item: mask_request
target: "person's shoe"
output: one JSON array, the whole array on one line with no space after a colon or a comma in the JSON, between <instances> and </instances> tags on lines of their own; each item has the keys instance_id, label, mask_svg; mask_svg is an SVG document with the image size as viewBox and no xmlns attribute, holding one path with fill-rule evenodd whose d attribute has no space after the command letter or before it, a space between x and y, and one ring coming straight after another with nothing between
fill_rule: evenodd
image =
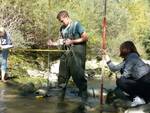
<instances>
[{"instance_id":1,"label":"person's shoe","mask_svg":"<svg viewBox=\"0 0 150 113\"><path fill-rule=\"evenodd\" d=\"M131 107L136 107L134 106L142 105L146 103L143 99L137 96L133 99L133 102L131 103Z\"/></svg>"}]
</instances>

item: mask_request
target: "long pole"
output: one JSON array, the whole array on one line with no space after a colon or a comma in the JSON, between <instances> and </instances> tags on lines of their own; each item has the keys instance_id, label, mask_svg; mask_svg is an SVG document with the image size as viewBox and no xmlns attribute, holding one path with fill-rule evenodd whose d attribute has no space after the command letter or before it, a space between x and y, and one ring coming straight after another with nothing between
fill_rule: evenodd
<instances>
[{"instance_id":1,"label":"long pole","mask_svg":"<svg viewBox=\"0 0 150 113\"><path fill-rule=\"evenodd\" d=\"M48 7L49 5L49 9L48 12L49 10L48 21L48 40L51 36L51 33L50 35L51 31L51 17L50 19L51 11L51 0L49 0ZM49 74L50 76L50 53L48 51L48 68ZM48 83L49 83L49 77L48 78ZM49 47L48 45L48 49L51 49ZM48 84L48 85L49 85L49 84Z\"/></svg>"},{"instance_id":2,"label":"long pole","mask_svg":"<svg viewBox=\"0 0 150 113\"><path fill-rule=\"evenodd\" d=\"M102 47L100 48L105 49L106 49L106 6L107 0L104 0L104 13L102 21L102 41L101 45ZM102 108L103 102L103 82L104 70L104 66L102 66L101 80L100 85L101 86L100 93L100 102L101 108ZM102 60L103 62L103 59ZM102 110L102 109L101 109L101 110Z\"/></svg>"}]
</instances>

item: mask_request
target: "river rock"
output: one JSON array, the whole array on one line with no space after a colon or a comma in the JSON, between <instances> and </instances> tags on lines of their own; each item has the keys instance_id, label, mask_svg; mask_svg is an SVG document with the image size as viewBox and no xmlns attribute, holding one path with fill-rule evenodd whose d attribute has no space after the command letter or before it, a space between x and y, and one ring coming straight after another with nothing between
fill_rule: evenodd
<instances>
[{"instance_id":1,"label":"river rock","mask_svg":"<svg viewBox=\"0 0 150 113\"><path fill-rule=\"evenodd\" d=\"M50 72L53 73L58 74L59 72L59 65L60 61L58 60L54 62L53 62L50 68Z\"/></svg>"},{"instance_id":2,"label":"river rock","mask_svg":"<svg viewBox=\"0 0 150 113\"><path fill-rule=\"evenodd\" d=\"M27 74L31 77L40 77L38 76L43 77L43 73L41 73L41 71L34 69L27 69Z\"/></svg>"},{"instance_id":3,"label":"river rock","mask_svg":"<svg viewBox=\"0 0 150 113\"><path fill-rule=\"evenodd\" d=\"M86 61L86 69L96 69L100 67L100 62L99 62L95 59L90 60Z\"/></svg>"},{"instance_id":4,"label":"river rock","mask_svg":"<svg viewBox=\"0 0 150 113\"><path fill-rule=\"evenodd\" d=\"M38 95L46 96L47 94L47 89L38 89L36 92L37 96Z\"/></svg>"},{"instance_id":5,"label":"river rock","mask_svg":"<svg viewBox=\"0 0 150 113\"><path fill-rule=\"evenodd\" d=\"M35 87L33 83L26 83L28 84L23 84L20 88L21 95L25 96L30 94L34 93L35 89Z\"/></svg>"},{"instance_id":6,"label":"river rock","mask_svg":"<svg viewBox=\"0 0 150 113\"><path fill-rule=\"evenodd\" d=\"M57 74L53 73L49 73L48 78L48 86L51 87L56 87L57 86L58 78Z\"/></svg>"}]
</instances>

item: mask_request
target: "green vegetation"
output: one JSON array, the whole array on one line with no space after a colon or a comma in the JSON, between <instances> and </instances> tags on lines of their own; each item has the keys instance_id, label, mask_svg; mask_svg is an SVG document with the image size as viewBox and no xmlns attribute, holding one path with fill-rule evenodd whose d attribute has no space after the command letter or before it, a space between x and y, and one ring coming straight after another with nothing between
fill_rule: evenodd
<instances>
[{"instance_id":1,"label":"green vegetation","mask_svg":"<svg viewBox=\"0 0 150 113\"><path fill-rule=\"evenodd\" d=\"M6 27L8 31L12 34L14 43L16 48L47 48L46 43L47 39L50 38L55 40L58 38L59 24L56 18L57 13L61 10L64 9L69 11L70 15L73 19L80 20L86 29L89 36L88 49L92 53L93 49L98 51L100 47L101 37L101 23L103 16L103 11L104 5L103 0L60 0L29 0L25 1L21 0L1 0L0 8L1 12L0 21L1 25ZM150 26L150 11L149 13L150 5L149 0L111 0L107 0L107 41L108 49L112 56L116 56L116 52L120 43L126 40L133 40L136 44L142 56L142 57L149 58L150 55L149 48ZM92 54L96 56L96 52Z\"/></svg>"},{"instance_id":2,"label":"green vegetation","mask_svg":"<svg viewBox=\"0 0 150 113\"><path fill-rule=\"evenodd\" d=\"M24 0L0 0L0 9L1 13L0 18L0 24L6 28L12 35L15 48L47 48L46 41L50 38L56 41L59 35L59 28L60 24L56 18L58 12L63 9L68 10L70 15L73 19L81 21L87 32L89 36L88 47L88 59L93 57L98 56L99 50L101 47L101 33L102 29L101 24L103 16L104 6L103 0ZM150 59L150 11L149 13L150 7L150 0L107 0L107 47L110 55L114 57L118 56L118 48L121 43L126 40L130 40L134 41L136 45L141 56L147 59ZM37 53L17 52L12 52L10 59L11 59L9 63L12 64L13 69L12 74L16 76L26 76L26 69L32 67L42 69L46 69L47 64L47 53ZM41 62L44 62L45 67L40 67ZM20 71L18 73L15 69Z\"/></svg>"}]
</instances>

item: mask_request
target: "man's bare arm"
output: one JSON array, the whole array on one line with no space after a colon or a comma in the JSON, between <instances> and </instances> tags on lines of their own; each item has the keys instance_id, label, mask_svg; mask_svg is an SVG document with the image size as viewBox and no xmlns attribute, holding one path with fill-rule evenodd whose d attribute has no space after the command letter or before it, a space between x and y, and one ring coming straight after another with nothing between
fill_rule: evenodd
<instances>
[{"instance_id":1,"label":"man's bare arm","mask_svg":"<svg viewBox=\"0 0 150 113\"><path fill-rule=\"evenodd\" d=\"M81 36L81 38L75 39L74 40L68 39L65 41L65 44L68 45L77 44L88 41L88 37L86 33L87 32L83 32Z\"/></svg>"}]
</instances>

